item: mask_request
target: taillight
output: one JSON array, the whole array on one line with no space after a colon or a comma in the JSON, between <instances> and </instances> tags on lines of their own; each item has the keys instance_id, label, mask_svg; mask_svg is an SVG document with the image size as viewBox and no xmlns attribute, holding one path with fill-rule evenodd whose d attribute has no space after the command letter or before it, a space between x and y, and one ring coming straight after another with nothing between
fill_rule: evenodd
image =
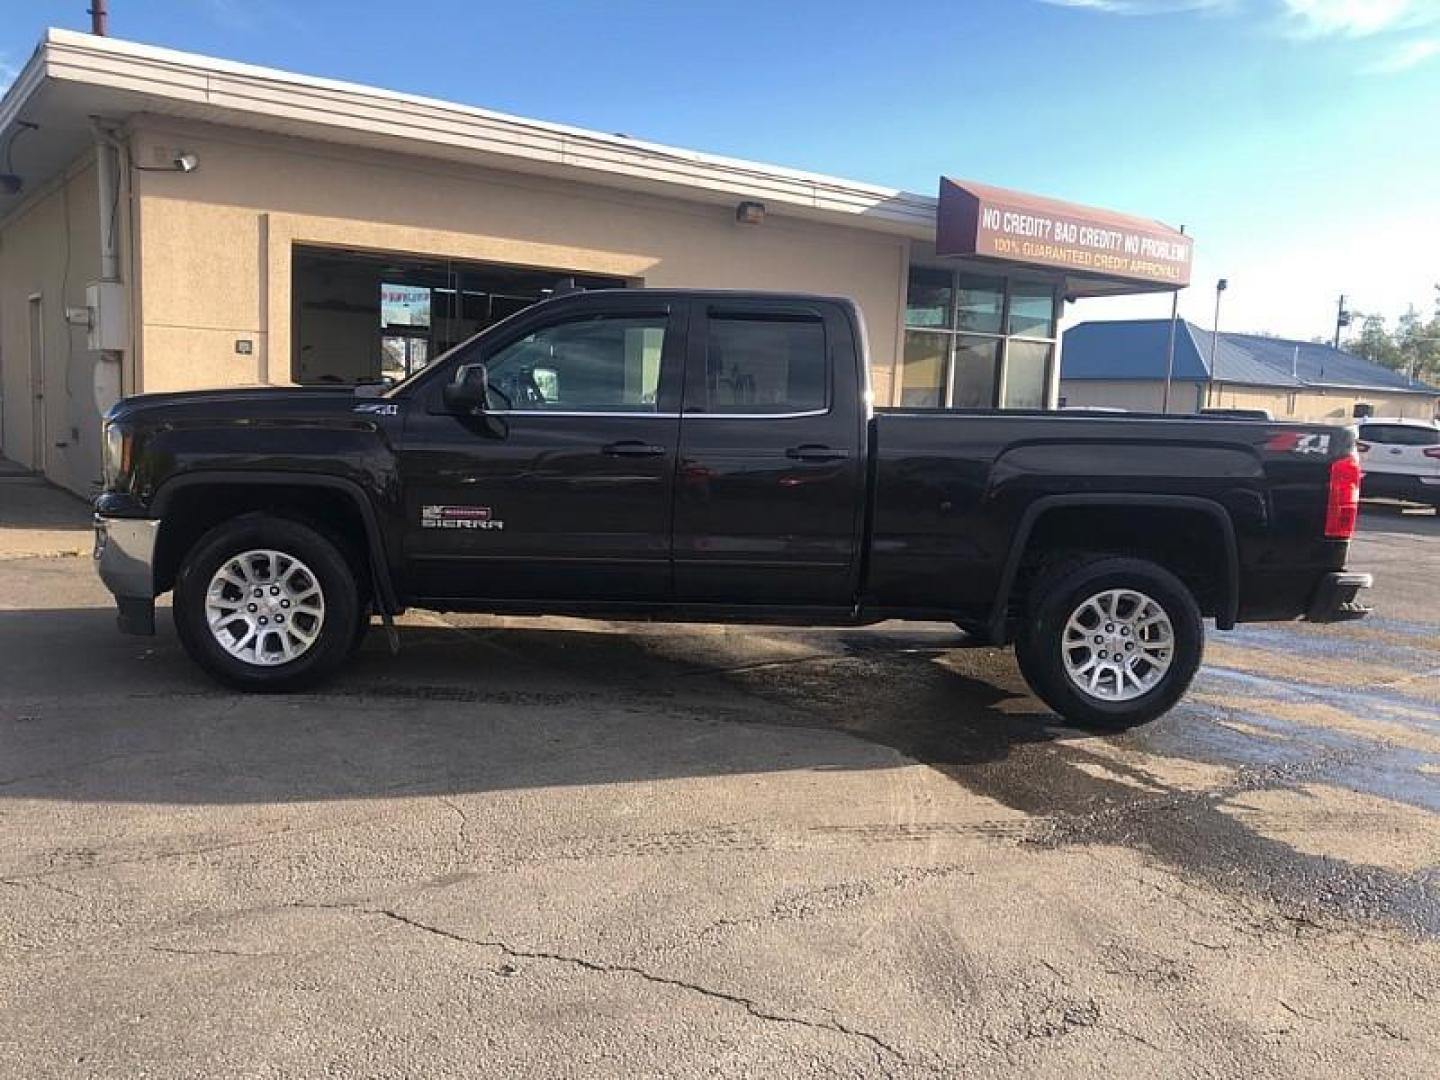
<instances>
[{"instance_id":1,"label":"taillight","mask_svg":"<svg viewBox=\"0 0 1440 1080\"><path fill-rule=\"evenodd\" d=\"M1426 457L1434 459L1440 459L1440 446L1435 447L1431 447L1423 449L1423 453Z\"/></svg>"},{"instance_id":2,"label":"taillight","mask_svg":"<svg viewBox=\"0 0 1440 1080\"><path fill-rule=\"evenodd\" d=\"M1348 540L1353 537L1357 523L1361 473L1358 456L1353 453L1331 462L1324 536L1329 539Z\"/></svg>"}]
</instances>

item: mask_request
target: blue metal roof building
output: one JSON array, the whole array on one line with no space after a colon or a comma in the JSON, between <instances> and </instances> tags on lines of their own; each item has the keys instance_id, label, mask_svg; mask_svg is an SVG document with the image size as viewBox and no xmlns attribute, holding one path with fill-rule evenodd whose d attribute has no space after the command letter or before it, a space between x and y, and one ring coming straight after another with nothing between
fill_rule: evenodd
<instances>
[{"instance_id":1,"label":"blue metal roof building","mask_svg":"<svg viewBox=\"0 0 1440 1080\"><path fill-rule=\"evenodd\" d=\"M1212 366L1212 333L1184 320L1175 324L1174 382L1192 385L1172 394L1172 410L1231 403L1227 398L1243 392L1249 399L1269 393L1275 400L1274 415L1333 415L1344 400L1372 402L1378 415L1433 415L1440 400L1440 389L1326 344L1221 331L1215 344ZM1073 405L1114 404L1129 408L1159 408L1159 388L1165 379L1170 319L1083 322L1064 333L1061 357L1061 394ZM1325 398L1323 410L1312 399Z\"/></svg>"}]
</instances>

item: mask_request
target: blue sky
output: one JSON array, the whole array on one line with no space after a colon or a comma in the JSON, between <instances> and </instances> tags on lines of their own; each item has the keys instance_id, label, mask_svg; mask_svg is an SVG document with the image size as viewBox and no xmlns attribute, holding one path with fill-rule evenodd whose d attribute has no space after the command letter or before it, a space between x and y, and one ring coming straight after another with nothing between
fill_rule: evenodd
<instances>
[{"instance_id":1,"label":"blue sky","mask_svg":"<svg viewBox=\"0 0 1440 1080\"><path fill-rule=\"evenodd\" d=\"M1156 217L1197 236L1195 286L1182 296L1182 312L1208 325L1216 276L1230 278L1223 322L1232 328L1310 335L1328 333L1341 290L1362 310L1394 315L1411 302L1429 309L1440 261L1440 0L963 0L901 7L870 2L527 2L312 0L112 0L111 32L116 36L313 74L357 81L685 146L929 192L945 173ZM0 84L22 65L46 25L87 28L86 0L0 0ZM1070 319L1168 313L1167 298L1077 304Z\"/></svg>"}]
</instances>

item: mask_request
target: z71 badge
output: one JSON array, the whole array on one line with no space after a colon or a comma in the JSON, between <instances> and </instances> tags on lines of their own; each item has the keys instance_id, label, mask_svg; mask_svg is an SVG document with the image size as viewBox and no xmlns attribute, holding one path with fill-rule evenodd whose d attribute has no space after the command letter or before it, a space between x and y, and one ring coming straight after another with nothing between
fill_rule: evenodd
<instances>
[{"instance_id":1,"label":"z71 badge","mask_svg":"<svg viewBox=\"0 0 1440 1080\"><path fill-rule=\"evenodd\" d=\"M1280 452L1286 452L1303 455L1327 455L1330 448L1331 438L1329 434L1315 433L1282 432L1271 437L1266 445L1269 450Z\"/></svg>"},{"instance_id":2,"label":"z71 badge","mask_svg":"<svg viewBox=\"0 0 1440 1080\"><path fill-rule=\"evenodd\" d=\"M493 520L490 507L457 505L424 505L421 509L421 527L428 529L504 530L504 521Z\"/></svg>"}]
</instances>

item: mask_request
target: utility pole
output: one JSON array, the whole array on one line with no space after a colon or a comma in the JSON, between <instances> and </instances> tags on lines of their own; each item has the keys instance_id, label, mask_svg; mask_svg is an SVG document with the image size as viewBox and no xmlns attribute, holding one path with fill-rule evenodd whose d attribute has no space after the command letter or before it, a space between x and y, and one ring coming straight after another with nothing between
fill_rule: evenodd
<instances>
[{"instance_id":1,"label":"utility pole","mask_svg":"<svg viewBox=\"0 0 1440 1080\"><path fill-rule=\"evenodd\" d=\"M108 0L92 0L92 6L86 10L91 15L92 23L92 34L99 36L108 36Z\"/></svg>"},{"instance_id":2,"label":"utility pole","mask_svg":"<svg viewBox=\"0 0 1440 1080\"><path fill-rule=\"evenodd\" d=\"M1346 310L1345 304L1346 298L1342 293L1338 299L1336 326L1333 344L1333 348L1339 349L1342 328L1350 326L1352 318L1352 313Z\"/></svg>"},{"instance_id":3,"label":"utility pole","mask_svg":"<svg viewBox=\"0 0 1440 1080\"><path fill-rule=\"evenodd\" d=\"M1172 310L1170 320L1167 354L1166 375L1163 392L1162 403L1162 413L1168 414L1172 385L1174 365L1174 354L1178 314L1178 288L1172 292ZM1186 231L1183 224L1180 228L1181 235Z\"/></svg>"},{"instance_id":4,"label":"utility pole","mask_svg":"<svg viewBox=\"0 0 1440 1080\"><path fill-rule=\"evenodd\" d=\"M1213 393L1216 382L1216 355L1218 340L1218 332L1220 317L1220 307L1222 294L1228 287L1228 281L1225 277L1217 280L1214 318L1210 354L1210 375L1209 390L1207 394L1207 404L1213 404Z\"/></svg>"}]
</instances>

